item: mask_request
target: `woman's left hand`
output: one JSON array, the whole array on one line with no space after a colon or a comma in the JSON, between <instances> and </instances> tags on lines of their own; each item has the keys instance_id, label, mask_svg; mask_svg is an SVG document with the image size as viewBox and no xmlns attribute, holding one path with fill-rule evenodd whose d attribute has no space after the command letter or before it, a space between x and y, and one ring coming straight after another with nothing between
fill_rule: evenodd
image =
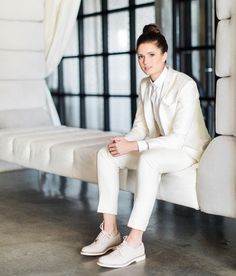
<instances>
[{"instance_id":1,"label":"woman's left hand","mask_svg":"<svg viewBox=\"0 0 236 276\"><path fill-rule=\"evenodd\" d=\"M108 149L112 156L116 157L119 156L126 154L132 151L138 151L138 145L136 141L129 141L127 140L123 137L114 137L113 139L112 137L112 141L109 145L108 143Z\"/></svg>"}]
</instances>

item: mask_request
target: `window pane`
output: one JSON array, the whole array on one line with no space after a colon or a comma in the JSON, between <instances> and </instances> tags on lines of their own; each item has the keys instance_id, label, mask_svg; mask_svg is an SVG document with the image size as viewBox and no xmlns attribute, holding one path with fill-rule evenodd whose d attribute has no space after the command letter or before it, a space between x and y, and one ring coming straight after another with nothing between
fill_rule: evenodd
<instances>
[{"instance_id":1,"label":"window pane","mask_svg":"<svg viewBox=\"0 0 236 276\"><path fill-rule=\"evenodd\" d=\"M214 58L211 54L211 50L205 50L200 51L196 50L197 51L187 52L182 52L180 57L181 71L186 72L195 79L198 83L201 96L205 97L208 96L214 96L215 87L214 86L215 80L215 76L213 67L214 63Z\"/></svg>"},{"instance_id":2,"label":"window pane","mask_svg":"<svg viewBox=\"0 0 236 276\"><path fill-rule=\"evenodd\" d=\"M109 56L109 88L110 94L119 94L117 95L124 94L130 94L130 60L129 55L117 55L113 56Z\"/></svg>"},{"instance_id":3,"label":"window pane","mask_svg":"<svg viewBox=\"0 0 236 276\"><path fill-rule=\"evenodd\" d=\"M51 91L54 90L54 91L58 89L58 68L56 68L53 72L53 73L48 76L50 77L47 77L46 81L48 86Z\"/></svg>"},{"instance_id":4,"label":"window pane","mask_svg":"<svg viewBox=\"0 0 236 276\"><path fill-rule=\"evenodd\" d=\"M215 32L214 19L215 19L214 14L214 1L210 0L208 1L200 0L198 1L191 1L191 3L187 2L182 2L180 6L180 14L178 20L180 21L177 23L181 25L179 27L180 31L180 37L178 38L180 46L184 47L188 46L209 45L214 44L215 36L214 37ZM186 13L189 13L189 18L192 22L188 22L189 28L192 31L185 32L187 23L185 17Z\"/></svg>"},{"instance_id":5,"label":"window pane","mask_svg":"<svg viewBox=\"0 0 236 276\"><path fill-rule=\"evenodd\" d=\"M72 93L76 94L79 93L79 63L77 58L72 58L74 59L64 59L63 62L63 76L64 92L67 93Z\"/></svg>"},{"instance_id":6,"label":"window pane","mask_svg":"<svg viewBox=\"0 0 236 276\"><path fill-rule=\"evenodd\" d=\"M78 22L75 23L77 24L74 24L70 38L66 48L64 56L78 55L79 51L78 53L79 46L78 33Z\"/></svg>"},{"instance_id":7,"label":"window pane","mask_svg":"<svg viewBox=\"0 0 236 276\"><path fill-rule=\"evenodd\" d=\"M150 6L152 7L138 8L136 10L136 40L142 33L143 27L147 24L154 23L155 21L155 8L154 6Z\"/></svg>"},{"instance_id":8,"label":"window pane","mask_svg":"<svg viewBox=\"0 0 236 276\"><path fill-rule=\"evenodd\" d=\"M79 127L80 123L79 114L80 107L79 102L79 97L74 96L72 97L69 96L64 98L65 108L65 124L68 126L75 127Z\"/></svg>"},{"instance_id":9,"label":"window pane","mask_svg":"<svg viewBox=\"0 0 236 276\"><path fill-rule=\"evenodd\" d=\"M84 21L84 53L87 54L92 54L101 53L102 51L102 33L101 20L101 16L95 16L93 17L85 18Z\"/></svg>"},{"instance_id":10,"label":"window pane","mask_svg":"<svg viewBox=\"0 0 236 276\"><path fill-rule=\"evenodd\" d=\"M116 9L128 6L128 0L118 0L120 1L114 0L108 0L108 9Z\"/></svg>"},{"instance_id":11,"label":"window pane","mask_svg":"<svg viewBox=\"0 0 236 276\"><path fill-rule=\"evenodd\" d=\"M214 101L202 100L201 103L201 109L202 109L207 128L211 136L212 134L213 138L215 134L215 103Z\"/></svg>"},{"instance_id":12,"label":"window pane","mask_svg":"<svg viewBox=\"0 0 236 276\"><path fill-rule=\"evenodd\" d=\"M192 65L192 71L194 78L195 78L199 81L200 81L203 91L200 91L202 95L201 96L205 97L206 95L210 97L214 97L215 95L215 83L214 62L214 56L213 56L211 51L209 50L210 51L205 50L207 51L192 51L191 55ZM189 56L182 57L186 59L189 58L187 57Z\"/></svg>"},{"instance_id":13,"label":"window pane","mask_svg":"<svg viewBox=\"0 0 236 276\"><path fill-rule=\"evenodd\" d=\"M90 57L84 59L85 71L85 91L86 93L95 94L101 94L103 91L103 70L102 65L103 65L101 57Z\"/></svg>"},{"instance_id":14,"label":"window pane","mask_svg":"<svg viewBox=\"0 0 236 276\"><path fill-rule=\"evenodd\" d=\"M83 13L86 14L97 12L99 12L101 9L100 0L87 0L83 1Z\"/></svg>"},{"instance_id":15,"label":"window pane","mask_svg":"<svg viewBox=\"0 0 236 276\"><path fill-rule=\"evenodd\" d=\"M214 36L215 32L214 21L214 0L212 3L212 9L205 10L207 9L207 4L209 4L210 0L208 2L200 0L201 1L191 1L191 28L192 28L191 32L192 46L194 46L206 44L214 44ZM206 36L206 26L208 22L208 28L207 30L208 32Z\"/></svg>"},{"instance_id":16,"label":"window pane","mask_svg":"<svg viewBox=\"0 0 236 276\"><path fill-rule=\"evenodd\" d=\"M136 0L136 4L143 4L147 3L154 2L153 0Z\"/></svg>"},{"instance_id":17,"label":"window pane","mask_svg":"<svg viewBox=\"0 0 236 276\"><path fill-rule=\"evenodd\" d=\"M103 103L103 98L99 97L86 97L86 128L93 129L103 129L103 114L104 110Z\"/></svg>"},{"instance_id":18,"label":"window pane","mask_svg":"<svg viewBox=\"0 0 236 276\"><path fill-rule=\"evenodd\" d=\"M126 98L110 98L110 123L111 131L115 131L125 133L129 131L131 127L131 114L130 99Z\"/></svg>"},{"instance_id":19,"label":"window pane","mask_svg":"<svg viewBox=\"0 0 236 276\"><path fill-rule=\"evenodd\" d=\"M191 20L192 30L191 34L192 40L192 45L196 45L201 44L200 39L201 39L199 22L200 20L202 21L204 20L204 16L200 18L198 17L200 16L199 11L200 13L199 6L199 1L192 1L191 4ZM203 24L202 25L205 29L205 24Z\"/></svg>"},{"instance_id":20,"label":"window pane","mask_svg":"<svg viewBox=\"0 0 236 276\"><path fill-rule=\"evenodd\" d=\"M116 13L113 13L108 15L108 46L109 52L116 52L129 51L129 42L130 44L129 37L129 13L127 12L120 12Z\"/></svg>"}]
</instances>

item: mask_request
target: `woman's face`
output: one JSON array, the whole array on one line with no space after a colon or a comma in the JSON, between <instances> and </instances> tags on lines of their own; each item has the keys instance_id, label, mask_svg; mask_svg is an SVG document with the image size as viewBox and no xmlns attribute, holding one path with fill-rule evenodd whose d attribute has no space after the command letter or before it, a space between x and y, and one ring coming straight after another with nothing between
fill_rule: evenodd
<instances>
[{"instance_id":1,"label":"woman's face","mask_svg":"<svg viewBox=\"0 0 236 276\"><path fill-rule=\"evenodd\" d=\"M138 59L139 65L143 72L149 76L154 81L157 79L163 70L165 66L165 62L167 58L167 52L163 53L162 52L156 45L155 42L146 42L148 43L144 43L140 44L137 50Z\"/></svg>"}]
</instances>

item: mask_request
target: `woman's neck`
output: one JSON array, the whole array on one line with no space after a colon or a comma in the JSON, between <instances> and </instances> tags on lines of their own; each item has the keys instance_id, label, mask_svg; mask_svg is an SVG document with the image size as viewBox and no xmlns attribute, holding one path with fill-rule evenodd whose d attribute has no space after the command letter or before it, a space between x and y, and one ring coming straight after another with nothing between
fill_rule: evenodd
<instances>
[{"instance_id":1,"label":"woman's neck","mask_svg":"<svg viewBox=\"0 0 236 276\"><path fill-rule=\"evenodd\" d=\"M164 64L164 66L161 71L160 71L153 75L150 75L150 78L152 82L155 82L159 77L162 73L165 67L166 67Z\"/></svg>"}]
</instances>

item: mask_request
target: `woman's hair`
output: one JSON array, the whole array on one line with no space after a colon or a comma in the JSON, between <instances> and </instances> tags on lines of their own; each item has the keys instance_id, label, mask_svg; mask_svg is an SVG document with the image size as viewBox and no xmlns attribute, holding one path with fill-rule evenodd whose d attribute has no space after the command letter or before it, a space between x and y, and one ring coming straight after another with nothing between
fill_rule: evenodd
<instances>
[{"instance_id":1,"label":"woman's hair","mask_svg":"<svg viewBox=\"0 0 236 276\"><path fill-rule=\"evenodd\" d=\"M159 27L155 24L147 24L149 25L145 25L143 29L143 33L141 34L137 40L136 48L138 49L139 45L143 43L152 42L156 43L156 45L160 50L161 48L162 53L164 53L168 51L168 45L164 36L161 32Z\"/></svg>"}]
</instances>

